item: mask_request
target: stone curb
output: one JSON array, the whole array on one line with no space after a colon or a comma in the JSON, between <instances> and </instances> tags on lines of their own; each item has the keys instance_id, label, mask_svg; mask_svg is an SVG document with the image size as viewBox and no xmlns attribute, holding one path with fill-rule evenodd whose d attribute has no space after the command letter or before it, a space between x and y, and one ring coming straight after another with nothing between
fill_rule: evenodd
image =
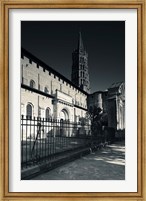
<instances>
[{"instance_id":1,"label":"stone curb","mask_svg":"<svg viewBox=\"0 0 146 201\"><path fill-rule=\"evenodd\" d=\"M26 169L24 170L22 170L21 175L21 180L27 180L31 179L36 176L42 173L46 172L55 168L61 165L67 163L65 162L73 161L73 160L81 157L81 156L89 154L91 151L91 149L89 148L84 148L84 149L68 154L62 156L56 159L50 161L46 161L46 162L39 165L34 166Z\"/></svg>"}]
</instances>

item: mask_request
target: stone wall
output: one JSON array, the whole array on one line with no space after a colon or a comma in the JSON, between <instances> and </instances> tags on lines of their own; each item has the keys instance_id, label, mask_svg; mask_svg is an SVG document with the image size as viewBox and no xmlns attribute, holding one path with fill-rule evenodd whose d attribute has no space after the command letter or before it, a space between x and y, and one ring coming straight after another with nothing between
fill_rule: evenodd
<instances>
[{"instance_id":1,"label":"stone wall","mask_svg":"<svg viewBox=\"0 0 146 201\"><path fill-rule=\"evenodd\" d=\"M40 116L45 119L46 109L49 108L51 117L54 118L63 118L67 118L73 121L78 121L80 117L85 117L86 112L87 108L87 95L88 94L84 93L69 82L67 82L67 79L63 80L61 75L59 78L59 73L55 74L50 71L27 57L23 55L21 59L21 73L22 77L21 100L21 114L27 115L26 110L27 105L30 104L32 105L32 115L36 117ZM30 83L32 80L34 84L32 88ZM27 86L31 88L25 88L24 86ZM43 91L43 94L38 93Z\"/></svg>"}]
</instances>

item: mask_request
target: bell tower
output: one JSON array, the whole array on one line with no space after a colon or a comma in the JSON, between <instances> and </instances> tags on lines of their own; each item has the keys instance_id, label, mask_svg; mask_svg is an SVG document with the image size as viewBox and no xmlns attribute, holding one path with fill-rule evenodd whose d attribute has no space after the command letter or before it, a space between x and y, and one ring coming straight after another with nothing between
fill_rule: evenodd
<instances>
[{"instance_id":1,"label":"bell tower","mask_svg":"<svg viewBox=\"0 0 146 201\"><path fill-rule=\"evenodd\" d=\"M78 44L77 49L74 50L72 54L72 70L71 81L77 86L83 90L88 93L90 93L90 83L89 79L88 64L88 55L84 47L82 38L81 33L80 31L79 33Z\"/></svg>"}]
</instances>

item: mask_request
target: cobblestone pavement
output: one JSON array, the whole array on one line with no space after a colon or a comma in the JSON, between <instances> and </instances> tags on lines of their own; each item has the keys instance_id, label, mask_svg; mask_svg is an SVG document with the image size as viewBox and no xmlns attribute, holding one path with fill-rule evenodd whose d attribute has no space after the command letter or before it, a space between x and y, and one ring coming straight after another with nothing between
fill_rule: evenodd
<instances>
[{"instance_id":1,"label":"cobblestone pavement","mask_svg":"<svg viewBox=\"0 0 146 201\"><path fill-rule=\"evenodd\" d=\"M108 145L107 147L85 156L81 158L62 166L43 174L36 177L31 180L124 180L125 178L125 147L124 143L114 143L116 144Z\"/></svg>"}]
</instances>

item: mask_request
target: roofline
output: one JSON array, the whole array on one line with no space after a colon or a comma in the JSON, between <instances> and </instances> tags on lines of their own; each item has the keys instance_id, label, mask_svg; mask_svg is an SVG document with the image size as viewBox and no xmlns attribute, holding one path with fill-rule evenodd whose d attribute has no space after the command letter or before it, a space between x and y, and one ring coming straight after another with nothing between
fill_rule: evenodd
<instances>
[{"instance_id":1,"label":"roofline","mask_svg":"<svg viewBox=\"0 0 146 201\"><path fill-rule=\"evenodd\" d=\"M60 78L65 81L69 84L73 86L74 88L78 89L78 90L86 95L90 95L88 93L81 89L77 86L71 82L71 81L61 74L45 63L32 54L28 51L22 47L21 48L21 59L22 57L22 56L26 56L33 61L43 67L47 70L51 72Z\"/></svg>"},{"instance_id":2,"label":"roofline","mask_svg":"<svg viewBox=\"0 0 146 201\"><path fill-rule=\"evenodd\" d=\"M105 90L106 91L96 91L91 94L88 95L93 95L94 94L99 93L103 94L109 92Z\"/></svg>"},{"instance_id":3,"label":"roofline","mask_svg":"<svg viewBox=\"0 0 146 201\"><path fill-rule=\"evenodd\" d=\"M119 81L121 82L116 82L111 85L108 89L109 91L109 89L118 88L122 85L125 85L125 82L123 81ZM111 86L115 84L120 84L117 86Z\"/></svg>"}]
</instances>

